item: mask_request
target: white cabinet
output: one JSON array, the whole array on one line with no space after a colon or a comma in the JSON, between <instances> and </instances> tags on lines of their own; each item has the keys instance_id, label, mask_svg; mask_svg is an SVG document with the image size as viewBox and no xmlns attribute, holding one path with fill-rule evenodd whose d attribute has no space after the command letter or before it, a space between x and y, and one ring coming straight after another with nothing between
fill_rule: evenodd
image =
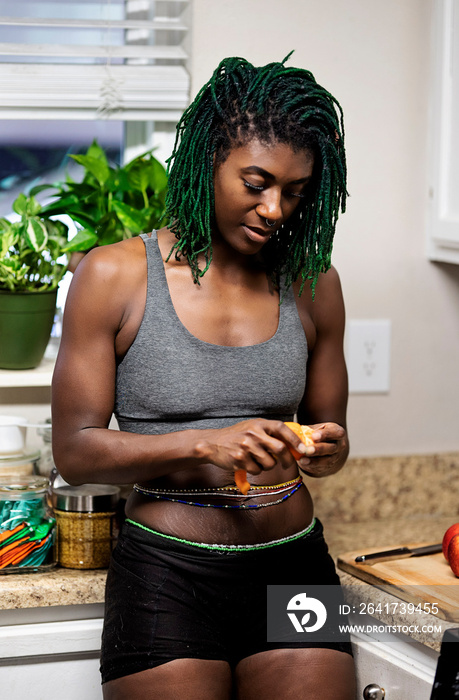
<instances>
[{"instance_id":1,"label":"white cabinet","mask_svg":"<svg viewBox=\"0 0 459 700\"><path fill-rule=\"evenodd\" d=\"M67 700L103 700L99 672L99 659L103 609L102 604L61 607L2 611L0 615L0 689L8 689L8 695L0 694L6 700ZM351 636L353 645L357 677L357 700L362 700L364 687L375 683L385 690L385 700L429 700L434 680L438 653L398 634L389 642L358 633Z\"/></svg>"},{"instance_id":2,"label":"white cabinet","mask_svg":"<svg viewBox=\"0 0 459 700\"><path fill-rule=\"evenodd\" d=\"M369 684L375 684L384 689L384 700L430 700L435 674L438 654L430 649L400 636L394 634L392 641L382 641L364 634L351 635L356 666L357 684L357 691L356 700L363 700L363 691Z\"/></svg>"},{"instance_id":3,"label":"white cabinet","mask_svg":"<svg viewBox=\"0 0 459 700\"><path fill-rule=\"evenodd\" d=\"M0 615L0 679L1 697L5 700L79 700L102 700L99 664L103 605L83 605L60 608L3 611ZM86 607L89 613L98 616L79 619L61 619L75 614L84 616ZM42 620L30 623L26 620L36 618L37 613L41 613ZM54 617L53 621L46 621L47 616ZM6 621L13 624L2 624Z\"/></svg>"}]
</instances>

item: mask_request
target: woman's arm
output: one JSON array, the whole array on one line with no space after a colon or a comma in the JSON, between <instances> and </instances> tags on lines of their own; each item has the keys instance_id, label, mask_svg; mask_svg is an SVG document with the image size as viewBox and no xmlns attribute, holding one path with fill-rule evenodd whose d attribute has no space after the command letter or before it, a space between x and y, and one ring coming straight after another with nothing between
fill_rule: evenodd
<instances>
[{"instance_id":1,"label":"woman's arm","mask_svg":"<svg viewBox=\"0 0 459 700\"><path fill-rule=\"evenodd\" d=\"M229 471L242 468L253 474L273 467L279 462L287 468L295 463L286 445L299 449L299 439L280 421L251 420L220 430L190 430L161 435L143 435L108 429L114 406L117 351L120 356L130 345L142 317L146 292L146 264L143 243L138 239L96 249L87 255L79 265L71 285L65 308L62 339L53 379L52 396L53 454L59 472L70 483L120 483L145 482L170 473L210 463Z\"/></svg>"},{"instance_id":2,"label":"woman's arm","mask_svg":"<svg viewBox=\"0 0 459 700\"><path fill-rule=\"evenodd\" d=\"M52 395L53 452L57 468L64 478L71 483L99 482L104 483L129 483L133 480L153 478L152 458L155 452L161 452L163 463L173 462L178 470L191 462L190 435L177 434L173 441L164 436L143 436L108 429L114 405L116 370L116 343L126 329L133 311L132 300L139 297L139 279L145 278L145 256L142 242L127 241L121 244L95 249L80 263L71 284L66 304L61 344L53 378Z\"/></svg>"},{"instance_id":3,"label":"woman's arm","mask_svg":"<svg viewBox=\"0 0 459 700\"><path fill-rule=\"evenodd\" d=\"M318 428L313 436L316 445L308 450L307 457L301 460L300 465L303 472L310 476L320 477L335 473L344 465L350 449L346 430L346 415L348 392L347 372L345 363L343 345L345 322L345 312L341 286L338 274L332 267L326 274L321 275L316 287L315 301L313 302L306 289L299 301L299 308L308 338L309 354L307 370L306 390L298 412L298 422Z\"/></svg>"}]
</instances>

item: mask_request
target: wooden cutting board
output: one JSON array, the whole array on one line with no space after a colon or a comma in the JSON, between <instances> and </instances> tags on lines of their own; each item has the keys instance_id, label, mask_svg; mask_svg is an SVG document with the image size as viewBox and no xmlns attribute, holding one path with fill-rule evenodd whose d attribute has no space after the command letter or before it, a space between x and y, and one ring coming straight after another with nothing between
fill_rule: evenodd
<instances>
[{"instance_id":1,"label":"wooden cutting board","mask_svg":"<svg viewBox=\"0 0 459 700\"><path fill-rule=\"evenodd\" d=\"M338 557L338 568L405 601L416 605L425 603L436 604L438 608L437 616L447 621L459 621L459 578L456 578L441 552L431 555L382 561L371 564L356 563L355 558L360 555L383 550L393 549L399 546L417 547L432 543L421 543L397 545L392 544L375 548L367 548L345 553Z\"/></svg>"}]
</instances>

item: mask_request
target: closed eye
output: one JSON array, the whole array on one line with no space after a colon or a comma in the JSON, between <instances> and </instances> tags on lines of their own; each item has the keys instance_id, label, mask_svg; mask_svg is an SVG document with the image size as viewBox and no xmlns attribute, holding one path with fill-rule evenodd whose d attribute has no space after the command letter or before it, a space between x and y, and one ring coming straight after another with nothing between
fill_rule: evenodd
<instances>
[{"instance_id":1,"label":"closed eye","mask_svg":"<svg viewBox=\"0 0 459 700\"><path fill-rule=\"evenodd\" d=\"M305 196L306 196L304 192L296 193L291 192L287 194L290 196L300 198L305 198Z\"/></svg>"},{"instance_id":2,"label":"closed eye","mask_svg":"<svg viewBox=\"0 0 459 700\"><path fill-rule=\"evenodd\" d=\"M249 188L254 190L259 191L263 190L265 187L265 185L256 185L245 180L243 180L245 186ZM298 198L304 198L306 193L302 192L297 193L293 192L288 192L286 196L290 196Z\"/></svg>"},{"instance_id":3,"label":"closed eye","mask_svg":"<svg viewBox=\"0 0 459 700\"><path fill-rule=\"evenodd\" d=\"M256 185L245 180L243 180L245 186L251 189L259 191L263 190L265 186L263 185Z\"/></svg>"}]
</instances>

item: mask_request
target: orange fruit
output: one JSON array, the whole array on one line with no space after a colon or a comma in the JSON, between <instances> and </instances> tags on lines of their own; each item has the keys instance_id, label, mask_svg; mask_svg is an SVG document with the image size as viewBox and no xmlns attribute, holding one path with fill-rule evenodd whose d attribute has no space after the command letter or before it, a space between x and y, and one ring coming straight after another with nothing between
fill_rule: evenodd
<instances>
[{"instance_id":1,"label":"orange fruit","mask_svg":"<svg viewBox=\"0 0 459 700\"><path fill-rule=\"evenodd\" d=\"M294 422L285 422L285 426L286 425L298 436L305 445L313 445L314 441L312 440L311 436L314 431L314 429L306 425L302 425L298 423ZM304 455L289 447L290 450L295 459L298 460Z\"/></svg>"},{"instance_id":2,"label":"orange fruit","mask_svg":"<svg viewBox=\"0 0 459 700\"><path fill-rule=\"evenodd\" d=\"M246 470L242 469L235 470L234 476L236 485L241 493L245 496L248 492L250 488L250 484L247 480L247 474Z\"/></svg>"}]
</instances>

